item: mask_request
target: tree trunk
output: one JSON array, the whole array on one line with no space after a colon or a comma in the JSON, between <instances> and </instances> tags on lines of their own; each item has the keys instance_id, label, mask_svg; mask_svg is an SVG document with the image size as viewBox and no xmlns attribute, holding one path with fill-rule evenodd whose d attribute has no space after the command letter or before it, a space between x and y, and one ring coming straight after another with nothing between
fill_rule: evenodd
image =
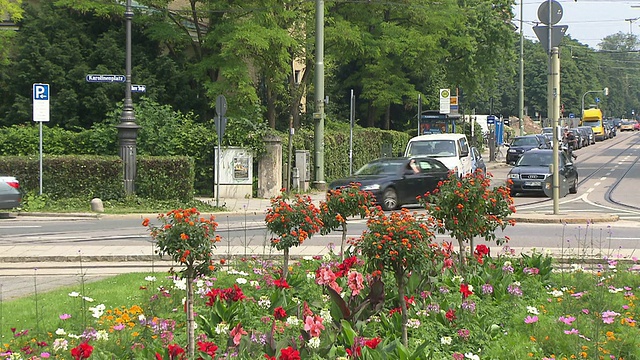
<instances>
[{"instance_id":1,"label":"tree trunk","mask_svg":"<svg viewBox=\"0 0 640 360\"><path fill-rule=\"evenodd\" d=\"M194 271L192 266L188 266L186 273L186 282L187 290L186 301L187 323L188 336L187 343L187 352L190 359L194 359L195 349L195 332L194 309L193 298L194 294L193 285L193 275Z\"/></svg>"},{"instance_id":2,"label":"tree trunk","mask_svg":"<svg viewBox=\"0 0 640 360\"><path fill-rule=\"evenodd\" d=\"M404 277L404 273L398 271L396 274L396 280L398 288L398 292L399 302L401 310L401 320L402 338L402 342L405 347L408 346L407 317L407 307L405 299Z\"/></svg>"},{"instance_id":3,"label":"tree trunk","mask_svg":"<svg viewBox=\"0 0 640 360\"><path fill-rule=\"evenodd\" d=\"M463 265L465 262L465 253L464 240L460 238L458 239L459 247L459 257L460 265Z\"/></svg>"},{"instance_id":4,"label":"tree trunk","mask_svg":"<svg viewBox=\"0 0 640 360\"><path fill-rule=\"evenodd\" d=\"M282 278L285 279L287 278L288 272L289 253L289 248L285 248L284 251L284 257L282 273Z\"/></svg>"},{"instance_id":5,"label":"tree trunk","mask_svg":"<svg viewBox=\"0 0 640 360\"><path fill-rule=\"evenodd\" d=\"M342 262L344 259L344 246L346 241L347 233L347 226L346 222L342 224L342 238L340 252Z\"/></svg>"}]
</instances>

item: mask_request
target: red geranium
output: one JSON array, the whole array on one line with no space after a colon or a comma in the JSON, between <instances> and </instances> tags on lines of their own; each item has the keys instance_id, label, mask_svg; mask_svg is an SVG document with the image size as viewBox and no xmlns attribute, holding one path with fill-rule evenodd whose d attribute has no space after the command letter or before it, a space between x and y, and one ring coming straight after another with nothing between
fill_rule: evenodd
<instances>
[{"instance_id":1,"label":"red geranium","mask_svg":"<svg viewBox=\"0 0 640 360\"><path fill-rule=\"evenodd\" d=\"M354 350L347 348L346 351L350 358L357 358L361 356L362 355L361 346L355 346Z\"/></svg>"},{"instance_id":2,"label":"red geranium","mask_svg":"<svg viewBox=\"0 0 640 360\"><path fill-rule=\"evenodd\" d=\"M184 359L185 354L185 350L182 348L177 344L170 344L169 346L168 344L169 355L169 359L172 360L180 360Z\"/></svg>"},{"instance_id":3,"label":"red geranium","mask_svg":"<svg viewBox=\"0 0 640 360\"><path fill-rule=\"evenodd\" d=\"M290 286L284 278L282 278L274 281L274 285L278 288L282 288L286 289L290 288Z\"/></svg>"},{"instance_id":4,"label":"red geranium","mask_svg":"<svg viewBox=\"0 0 640 360\"><path fill-rule=\"evenodd\" d=\"M380 338L376 337L365 341L365 346L370 347L368 348L374 349L380 344L382 340Z\"/></svg>"},{"instance_id":5,"label":"red geranium","mask_svg":"<svg viewBox=\"0 0 640 360\"><path fill-rule=\"evenodd\" d=\"M79 345L71 350L71 355L73 356L74 360L78 360L87 359L91 356L93 349L93 347L86 342L84 342Z\"/></svg>"},{"instance_id":6,"label":"red geranium","mask_svg":"<svg viewBox=\"0 0 640 360\"><path fill-rule=\"evenodd\" d=\"M290 346L289 347L281 349L280 355L278 359L281 360L300 360L300 354L298 350L294 349Z\"/></svg>"},{"instance_id":7,"label":"red geranium","mask_svg":"<svg viewBox=\"0 0 640 360\"><path fill-rule=\"evenodd\" d=\"M445 316L448 321L453 322L456 318L455 314L455 310L453 309L449 309L446 313Z\"/></svg>"},{"instance_id":8,"label":"red geranium","mask_svg":"<svg viewBox=\"0 0 640 360\"><path fill-rule=\"evenodd\" d=\"M198 343L197 343L199 351L203 352L209 355L213 358L214 358L219 347L212 342L198 341Z\"/></svg>"}]
</instances>

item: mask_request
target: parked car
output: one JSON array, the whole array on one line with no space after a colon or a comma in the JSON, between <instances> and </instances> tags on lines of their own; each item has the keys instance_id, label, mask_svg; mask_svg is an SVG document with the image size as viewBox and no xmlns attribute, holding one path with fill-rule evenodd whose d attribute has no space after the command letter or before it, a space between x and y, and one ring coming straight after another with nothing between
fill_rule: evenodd
<instances>
[{"instance_id":1,"label":"parked car","mask_svg":"<svg viewBox=\"0 0 640 360\"><path fill-rule=\"evenodd\" d=\"M535 149L524 153L513 168L509 172L508 177L511 181L509 187L512 197L519 193L542 193L545 180L552 175L550 171L550 166L553 162L553 149ZM578 171L574 164L564 151L559 152L559 174L561 178L564 178L569 185L569 192L573 194L577 193L578 179Z\"/></svg>"},{"instance_id":2,"label":"parked car","mask_svg":"<svg viewBox=\"0 0 640 360\"><path fill-rule=\"evenodd\" d=\"M591 126L581 126L577 127L580 129L584 129L588 133L589 139L589 144L591 145L595 144L595 135Z\"/></svg>"},{"instance_id":3,"label":"parked car","mask_svg":"<svg viewBox=\"0 0 640 360\"><path fill-rule=\"evenodd\" d=\"M582 139L582 143L581 147L585 147L590 145L589 133L586 128L582 128L578 127L573 129L572 130L579 133Z\"/></svg>"},{"instance_id":4,"label":"parked car","mask_svg":"<svg viewBox=\"0 0 640 360\"><path fill-rule=\"evenodd\" d=\"M606 129L607 130L608 138L611 138L616 136L617 134L616 128L613 124L612 120L608 119L604 119L606 120L603 120L603 125Z\"/></svg>"},{"instance_id":5,"label":"parked car","mask_svg":"<svg viewBox=\"0 0 640 360\"><path fill-rule=\"evenodd\" d=\"M620 131L635 131L634 126L637 122L636 121L628 120L623 120L621 123L620 127Z\"/></svg>"},{"instance_id":6,"label":"parked car","mask_svg":"<svg viewBox=\"0 0 640 360\"><path fill-rule=\"evenodd\" d=\"M379 158L364 165L351 177L335 180L329 184L330 190L348 186L352 183L360 183L360 189L371 192L377 203L381 205L384 210L394 210L405 204L416 204L418 196L422 196L427 192L431 192L437 188L439 182L447 179L450 171L444 163L434 158L426 157L396 157L394 158ZM412 169L412 162L414 162L417 170Z\"/></svg>"},{"instance_id":7,"label":"parked car","mask_svg":"<svg viewBox=\"0 0 640 360\"><path fill-rule=\"evenodd\" d=\"M472 172L474 172L479 169L480 170L484 173L486 173L486 165L482 156L478 149L475 147L471 147L472 170Z\"/></svg>"},{"instance_id":8,"label":"parked car","mask_svg":"<svg viewBox=\"0 0 640 360\"><path fill-rule=\"evenodd\" d=\"M623 120L619 118L615 118L611 121L613 121L614 126L618 128L619 130L622 121Z\"/></svg>"},{"instance_id":9,"label":"parked car","mask_svg":"<svg viewBox=\"0 0 640 360\"><path fill-rule=\"evenodd\" d=\"M634 130L636 131L640 131L640 123L636 121L634 124Z\"/></svg>"},{"instance_id":10,"label":"parked car","mask_svg":"<svg viewBox=\"0 0 640 360\"><path fill-rule=\"evenodd\" d=\"M14 177L8 176L0 176L0 208L5 210L19 207L21 203L21 194L18 180Z\"/></svg>"},{"instance_id":11,"label":"parked car","mask_svg":"<svg viewBox=\"0 0 640 360\"><path fill-rule=\"evenodd\" d=\"M586 145L585 144L587 140L583 135L583 133L577 128L570 128L569 131L572 132L576 140L575 145L577 150L578 149L579 149Z\"/></svg>"},{"instance_id":12,"label":"parked car","mask_svg":"<svg viewBox=\"0 0 640 360\"><path fill-rule=\"evenodd\" d=\"M545 136L538 134L528 135L515 137L510 144L507 145L509 148L507 152L506 161L507 164L515 164L522 154L532 149L539 148L549 148L551 147Z\"/></svg>"}]
</instances>

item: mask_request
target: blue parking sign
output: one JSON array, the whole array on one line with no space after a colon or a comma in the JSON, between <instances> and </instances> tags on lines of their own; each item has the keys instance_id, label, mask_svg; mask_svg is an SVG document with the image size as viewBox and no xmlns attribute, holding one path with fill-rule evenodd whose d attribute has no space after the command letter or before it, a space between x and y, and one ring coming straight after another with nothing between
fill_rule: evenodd
<instances>
[{"instance_id":1,"label":"blue parking sign","mask_svg":"<svg viewBox=\"0 0 640 360\"><path fill-rule=\"evenodd\" d=\"M49 103L50 97L49 88L49 84L45 84L35 83L33 86L33 122L48 122L50 118L50 108Z\"/></svg>"},{"instance_id":2,"label":"blue parking sign","mask_svg":"<svg viewBox=\"0 0 640 360\"><path fill-rule=\"evenodd\" d=\"M49 84L33 84L33 100L49 100Z\"/></svg>"}]
</instances>

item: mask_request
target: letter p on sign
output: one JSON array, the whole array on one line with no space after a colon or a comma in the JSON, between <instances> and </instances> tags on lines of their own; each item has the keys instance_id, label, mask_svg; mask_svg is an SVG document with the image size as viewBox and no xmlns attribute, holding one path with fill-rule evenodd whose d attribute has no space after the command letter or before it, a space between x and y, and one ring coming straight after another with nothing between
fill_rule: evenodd
<instances>
[{"instance_id":1,"label":"letter p on sign","mask_svg":"<svg viewBox=\"0 0 640 360\"><path fill-rule=\"evenodd\" d=\"M33 121L38 122L47 122L50 120L49 97L49 84L33 84Z\"/></svg>"}]
</instances>

